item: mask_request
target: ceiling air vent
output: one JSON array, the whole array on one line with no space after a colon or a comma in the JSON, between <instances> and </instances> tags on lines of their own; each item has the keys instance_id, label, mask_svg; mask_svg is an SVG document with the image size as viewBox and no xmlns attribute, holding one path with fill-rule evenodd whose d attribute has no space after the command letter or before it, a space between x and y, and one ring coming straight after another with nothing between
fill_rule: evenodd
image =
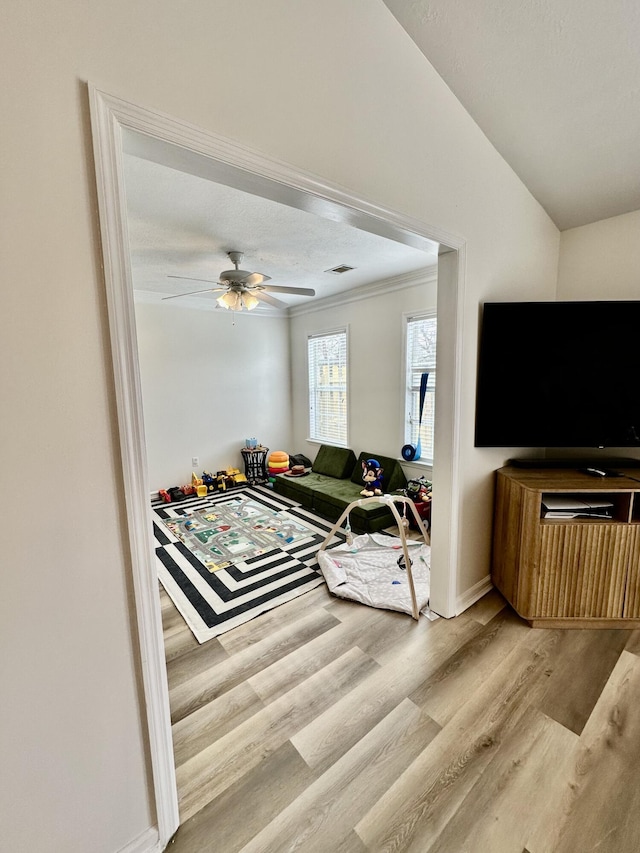
<instances>
[{"instance_id":1,"label":"ceiling air vent","mask_svg":"<svg viewBox=\"0 0 640 853\"><path fill-rule=\"evenodd\" d=\"M330 269L324 271L330 273L337 274L341 274L345 273L354 269L353 267L343 264L342 264Z\"/></svg>"}]
</instances>

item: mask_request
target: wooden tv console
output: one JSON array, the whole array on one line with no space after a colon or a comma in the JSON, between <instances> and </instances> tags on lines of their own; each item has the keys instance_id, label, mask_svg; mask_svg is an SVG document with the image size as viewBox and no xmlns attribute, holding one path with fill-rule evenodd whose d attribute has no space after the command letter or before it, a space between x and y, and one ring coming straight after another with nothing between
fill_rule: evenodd
<instances>
[{"instance_id":1,"label":"wooden tv console","mask_svg":"<svg viewBox=\"0 0 640 853\"><path fill-rule=\"evenodd\" d=\"M520 616L534 627L627 628L640 627L640 469L620 469L625 476L597 478L573 469L528 469L506 467L497 471L493 540L492 581ZM586 500L604 499L613 503L612 518L544 518L543 499L546 494Z\"/></svg>"}]
</instances>

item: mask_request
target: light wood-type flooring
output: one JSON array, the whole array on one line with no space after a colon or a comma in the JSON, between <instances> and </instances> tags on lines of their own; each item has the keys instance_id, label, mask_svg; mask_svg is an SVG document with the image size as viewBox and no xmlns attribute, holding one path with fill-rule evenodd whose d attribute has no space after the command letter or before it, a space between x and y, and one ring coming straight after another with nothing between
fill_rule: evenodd
<instances>
[{"instance_id":1,"label":"light wood-type flooring","mask_svg":"<svg viewBox=\"0 0 640 853\"><path fill-rule=\"evenodd\" d=\"M640 630L531 630L494 590L458 618L414 621L408 616L334 599L323 586L199 647L165 592L161 592L181 819L181 826L167 850L171 853L281 853L357 853L391 851L430 853L634 853L640 852Z\"/></svg>"}]
</instances>

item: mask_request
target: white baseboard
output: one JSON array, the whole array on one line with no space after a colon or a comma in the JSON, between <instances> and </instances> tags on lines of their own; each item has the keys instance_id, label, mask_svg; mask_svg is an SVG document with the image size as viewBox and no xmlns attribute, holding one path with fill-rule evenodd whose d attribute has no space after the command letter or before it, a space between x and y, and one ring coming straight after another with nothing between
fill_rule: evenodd
<instances>
[{"instance_id":1,"label":"white baseboard","mask_svg":"<svg viewBox=\"0 0 640 853\"><path fill-rule=\"evenodd\" d=\"M466 610L493 588L490 575L488 575L477 583L456 599L456 615L458 615Z\"/></svg>"},{"instance_id":2,"label":"white baseboard","mask_svg":"<svg viewBox=\"0 0 640 853\"><path fill-rule=\"evenodd\" d=\"M159 833L157 827L150 827L140 835L125 845L118 853L162 853L162 849L160 845Z\"/></svg>"}]
</instances>

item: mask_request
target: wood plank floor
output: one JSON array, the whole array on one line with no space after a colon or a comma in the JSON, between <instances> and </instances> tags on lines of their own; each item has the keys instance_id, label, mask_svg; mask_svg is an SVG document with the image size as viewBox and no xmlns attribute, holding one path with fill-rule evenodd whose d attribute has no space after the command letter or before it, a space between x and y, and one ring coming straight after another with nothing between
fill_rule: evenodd
<instances>
[{"instance_id":1,"label":"wood plank floor","mask_svg":"<svg viewBox=\"0 0 640 853\"><path fill-rule=\"evenodd\" d=\"M414 622L410 617L334 599L323 586L199 647L169 598L161 591L181 820L181 827L167 849L172 853L285 853L354 853L404 851L427 853L636 853L640 850L640 632L620 630L545 630L528 628L494 590L457 619Z\"/></svg>"}]
</instances>

